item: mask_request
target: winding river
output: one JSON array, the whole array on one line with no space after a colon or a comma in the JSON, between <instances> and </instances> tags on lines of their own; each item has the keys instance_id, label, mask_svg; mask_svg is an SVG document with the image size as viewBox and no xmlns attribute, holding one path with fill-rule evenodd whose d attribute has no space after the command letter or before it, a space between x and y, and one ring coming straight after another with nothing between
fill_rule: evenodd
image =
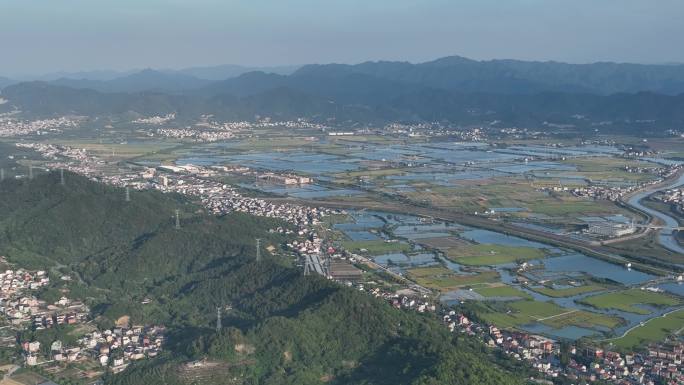
<instances>
[{"instance_id":1,"label":"winding river","mask_svg":"<svg viewBox=\"0 0 684 385\"><path fill-rule=\"evenodd\" d=\"M667 186L652 190L647 190L633 196L628 200L628 204L639 210L647 213L653 217L657 217L665 223L666 228L659 230L658 237L658 242L667 249L677 253L684 254L684 248L676 241L673 228L679 227L678 221L674 218L662 212L652 209L641 204L641 200L658 191L670 189L684 185L684 174L682 174L675 182Z\"/></svg>"}]
</instances>

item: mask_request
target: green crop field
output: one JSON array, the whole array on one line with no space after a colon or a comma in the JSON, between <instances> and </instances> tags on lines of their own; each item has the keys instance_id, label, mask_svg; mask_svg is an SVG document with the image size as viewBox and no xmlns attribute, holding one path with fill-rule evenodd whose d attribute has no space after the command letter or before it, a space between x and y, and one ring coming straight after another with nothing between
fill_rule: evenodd
<instances>
[{"instance_id":1,"label":"green crop field","mask_svg":"<svg viewBox=\"0 0 684 385\"><path fill-rule=\"evenodd\" d=\"M511 308L528 317L531 319L536 320L542 319L560 314L569 311L551 302L531 301L519 301L511 304Z\"/></svg>"},{"instance_id":2,"label":"green crop field","mask_svg":"<svg viewBox=\"0 0 684 385\"><path fill-rule=\"evenodd\" d=\"M419 284L424 286L442 291L450 291L465 286L481 285L494 283L498 281L499 277L498 273L494 271L486 271L470 275L457 274L451 270L445 267L425 267L407 270L408 276Z\"/></svg>"},{"instance_id":3,"label":"green crop field","mask_svg":"<svg viewBox=\"0 0 684 385\"><path fill-rule=\"evenodd\" d=\"M450 249L447 254L449 258L462 265L480 266L495 265L535 259L540 259L545 256L545 252L539 249L528 247L521 247L507 246L488 244L482 244L461 248Z\"/></svg>"},{"instance_id":4,"label":"green crop field","mask_svg":"<svg viewBox=\"0 0 684 385\"><path fill-rule=\"evenodd\" d=\"M601 291L607 288L604 286L592 284L580 286L560 289L555 289L547 287L530 287L530 289L538 293L549 297L558 298L570 297L581 294Z\"/></svg>"},{"instance_id":5,"label":"green crop field","mask_svg":"<svg viewBox=\"0 0 684 385\"><path fill-rule=\"evenodd\" d=\"M684 329L684 308L664 316L652 319L637 327L631 330L626 335L611 341L617 346L624 349L632 349L646 343L662 341L667 336L671 334L681 334Z\"/></svg>"},{"instance_id":6,"label":"green crop field","mask_svg":"<svg viewBox=\"0 0 684 385\"><path fill-rule=\"evenodd\" d=\"M551 302L527 301L518 301L507 304L511 312L492 312L479 315L488 322L496 325L500 327L515 327L536 322L540 319L564 313L564 312L569 311Z\"/></svg>"},{"instance_id":7,"label":"green crop field","mask_svg":"<svg viewBox=\"0 0 684 385\"><path fill-rule=\"evenodd\" d=\"M586 298L582 302L591 306L602 309L615 309L637 314L651 314L648 310L635 305L646 305L661 306L665 307L674 306L680 303L678 299L666 294L637 289L630 289L611 293L602 294Z\"/></svg>"},{"instance_id":8,"label":"green crop field","mask_svg":"<svg viewBox=\"0 0 684 385\"><path fill-rule=\"evenodd\" d=\"M560 329L567 326L574 326L590 328L597 327L602 327L613 328L621 324L623 320L617 317L573 309L564 308L551 302L529 301L519 301L508 304L511 311L507 313L503 312L493 312L480 314L480 317L493 324L503 327L519 327L523 325L539 322L559 330Z\"/></svg>"},{"instance_id":9,"label":"green crop field","mask_svg":"<svg viewBox=\"0 0 684 385\"><path fill-rule=\"evenodd\" d=\"M411 251L411 247L409 244L400 242L386 242L383 240L372 240L368 241L351 241L343 242L342 244L345 249L356 252L364 252L363 250L370 255L378 255L396 252L407 252Z\"/></svg>"},{"instance_id":10,"label":"green crop field","mask_svg":"<svg viewBox=\"0 0 684 385\"><path fill-rule=\"evenodd\" d=\"M110 157L117 158L131 158L141 156L147 154L151 155L158 152L171 149L179 145L179 141L170 141L148 142L136 144L126 143L127 144L113 143L100 143L94 140L80 140L76 141L64 140L59 140L51 142L57 144L66 145L77 148L85 149L90 153L98 155L106 158Z\"/></svg>"},{"instance_id":11,"label":"green crop field","mask_svg":"<svg viewBox=\"0 0 684 385\"><path fill-rule=\"evenodd\" d=\"M555 217L561 216L565 217L569 216L574 217L592 214L605 215L623 212L620 208L611 202L578 198L567 193L547 194L540 191L527 180L516 177L506 177L493 180L481 180L452 187L448 186L428 185L423 189L418 185L414 184L417 190L406 194L409 198L419 201L426 200L438 207L444 207L461 210L467 212L482 211L495 207L519 207L527 209L521 212L507 214L514 216L527 216L530 212ZM557 180L550 180L542 179L535 181L535 185L558 185Z\"/></svg>"},{"instance_id":12,"label":"green crop field","mask_svg":"<svg viewBox=\"0 0 684 385\"><path fill-rule=\"evenodd\" d=\"M615 212L616 210L602 205L598 202L569 198L555 201L545 201L531 202L528 206L533 213L544 214L551 216L582 215L593 213L608 213Z\"/></svg>"},{"instance_id":13,"label":"green crop field","mask_svg":"<svg viewBox=\"0 0 684 385\"><path fill-rule=\"evenodd\" d=\"M568 313L566 313L543 321L543 323L557 329L560 329L567 326L574 326L590 328L597 327L603 327L612 329L622 324L625 321L620 318L613 316L581 310Z\"/></svg>"},{"instance_id":14,"label":"green crop field","mask_svg":"<svg viewBox=\"0 0 684 385\"><path fill-rule=\"evenodd\" d=\"M504 286L499 286L479 288L473 290L484 297L518 297L521 299L532 299L531 295L523 291L507 285L502 285Z\"/></svg>"},{"instance_id":15,"label":"green crop field","mask_svg":"<svg viewBox=\"0 0 684 385\"><path fill-rule=\"evenodd\" d=\"M623 168L626 166L648 168L655 168L656 166L652 163L637 160L633 160L611 157L590 157L581 159L573 159L565 162L577 167L578 171L574 173L582 175L587 179L607 181L645 181L654 179L653 174L643 173L629 173Z\"/></svg>"},{"instance_id":16,"label":"green crop field","mask_svg":"<svg viewBox=\"0 0 684 385\"><path fill-rule=\"evenodd\" d=\"M352 171L344 173L338 174L337 173L336 177L347 178L356 178L364 176L369 177L379 177L393 175L398 175L402 174L405 170L398 168L385 168L383 169L372 170L358 171Z\"/></svg>"}]
</instances>

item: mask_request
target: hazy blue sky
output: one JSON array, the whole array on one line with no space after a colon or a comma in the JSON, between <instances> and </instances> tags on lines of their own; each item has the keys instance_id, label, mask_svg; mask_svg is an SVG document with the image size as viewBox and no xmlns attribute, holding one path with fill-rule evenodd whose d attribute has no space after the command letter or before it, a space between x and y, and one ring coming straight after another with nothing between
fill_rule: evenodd
<instances>
[{"instance_id":1,"label":"hazy blue sky","mask_svg":"<svg viewBox=\"0 0 684 385\"><path fill-rule=\"evenodd\" d=\"M480 59L509 58L585 62L606 60L655 63L684 61L684 0L251 0L0 0L0 75L97 69L166 68L219 64L273 65L334 62L356 62L379 59L421 61L454 54Z\"/></svg>"}]
</instances>

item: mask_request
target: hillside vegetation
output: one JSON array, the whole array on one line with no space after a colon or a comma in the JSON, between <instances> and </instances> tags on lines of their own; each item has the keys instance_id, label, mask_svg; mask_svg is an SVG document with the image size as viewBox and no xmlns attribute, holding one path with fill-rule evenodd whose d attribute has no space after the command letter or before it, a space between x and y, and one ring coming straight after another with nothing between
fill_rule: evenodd
<instances>
[{"instance_id":1,"label":"hillside vegetation","mask_svg":"<svg viewBox=\"0 0 684 385\"><path fill-rule=\"evenodd\" d=\"M481 349L479 342L451 335L434 317L396 310L383 301L316 276L304 277L287 257L267 255L262 262L255 262L254 237L261 237L265 244L280 245L286 240L267 231L282 222L240 214L213 217L182 197L151 192L133 192L129 203L125 201L123 191L67 173L65 186L59 183L59 174L53 173L26 180L5 180L0 185L0 253L21 266L50 269L53 274L68 274L74 278L68 283L55 278L51 290L70 289L70 296L87 300L100 324L109 324L122 315L130 315L134 323L158 323L168 326L168 339L163 356L133 366L120 374L105 377L107 384L325 384L520 384L522 369ZM198 374L187 368L185 362L206 358L217 365ZM228 306L220 333L214 330L216 308ZM181 209L181 229L176 229L173 216L176 209Z\"/></svg>"}]
</instances>

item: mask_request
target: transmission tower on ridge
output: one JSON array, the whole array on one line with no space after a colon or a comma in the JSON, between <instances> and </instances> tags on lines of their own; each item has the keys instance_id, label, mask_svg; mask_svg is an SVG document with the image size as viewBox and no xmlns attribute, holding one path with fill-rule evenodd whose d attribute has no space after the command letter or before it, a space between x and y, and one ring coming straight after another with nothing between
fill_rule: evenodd
<instances>
[{"instance_id":1,"label":"transmission tower on ridge","mask_svg":"<svg viewBox=\"0 0 684 385\"><path fill-rule=\"evenodd\" d=\"M219 307L221 306L217 307L217 317L216 328L216 332L219 333L222 328L222 320L221 307Z\"/></svg>"},{"instance_id":2,"label":"transmission tower on ridge","mask_svg":"<svg viewBox=\"0 0 684 385\"><path fill-rule=\"evenodd\" d=\"M257 262L261 262L261 249L260 244L261 240L260 238L256 238L256 260Z\"/></svg>"}]
</instances>

